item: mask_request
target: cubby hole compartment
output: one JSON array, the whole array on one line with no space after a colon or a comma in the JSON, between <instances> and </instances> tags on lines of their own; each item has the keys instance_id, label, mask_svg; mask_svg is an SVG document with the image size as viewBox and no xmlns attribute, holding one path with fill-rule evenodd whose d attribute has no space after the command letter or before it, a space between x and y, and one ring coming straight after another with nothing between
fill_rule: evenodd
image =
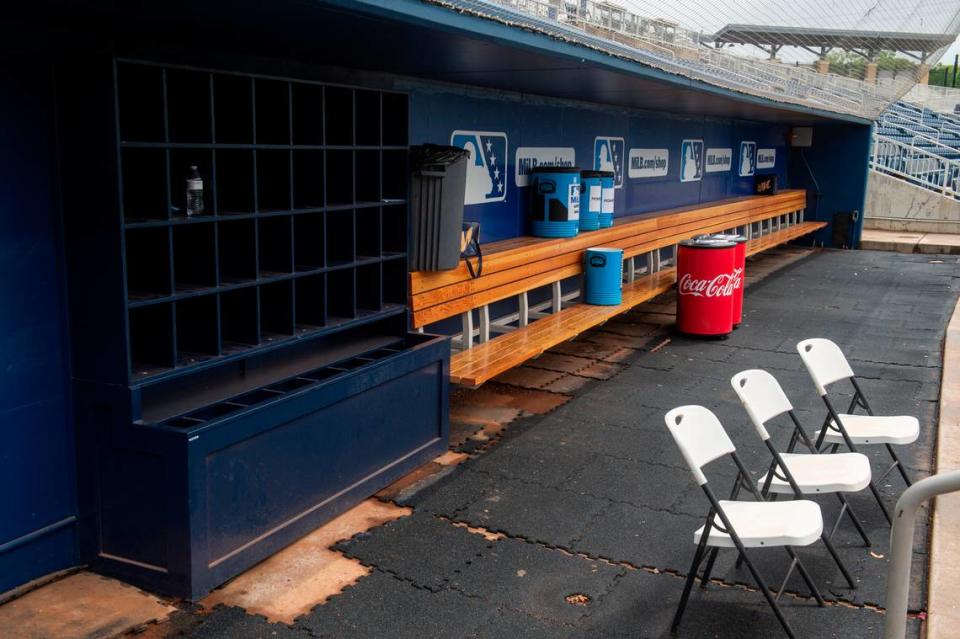
<instances>
[{"instance_id":1,"label":"cubby hole compartment","mask_svg":"<svg viewBox=\"0 0 960 639\"><path fill-rule=\"evenodd\" d=\"M382 93L382 145L387 146L408 146L408 96L404 94L390 93Z\"/></svg>"},{"instance_id":2,"label":"cubby hole compartment","mask_svg":"<svg viewBox=\"0 0 960 639\"><path fill-rule=\"evenodd\" d=\"M132 308L129 312L129 333L132 380L138 380L170 369L174 366L173 303L162 303L142 307Z\"/></svg>"},{"instance_id":3,"label":"cubby hole compartment","mask_svg":"<svg viewBox=\"0 0 960 639\"><path fill-rule=\"evenodd\" d=\"M355 120L356 124L355 143L359 146L380 146L380 127L381 123L380 112L380 93L375 91L356 90L355 95Z\"/></svg>"},{"instance_id":4,"label":"cubby hole compartment","mask_svg":"<svg viewBox=\"0 0 960 639\"><path fill-rule=\"evenodd\" d=\"M219 214L226 215L240 213L251 213L255 211L254 192L254 162L253 151L247 150L218 150L215 155L216 161L216 209Z\"/></svg>"},{"instance_id":5,"label":"cubby hole compartment","mask_svg":"<svg viewBox=\"0 0 960 639\"><path fill-rule=\"evenodd\" d=\"M248 287L221 293L220 300L221 352L225 355L245 350L259 344L258 296L256 287Z\"/></svg>"},{"instance_id":6,"label":"cubby hole compartment","mask_svg":"<svg viewBox=\"0 0 960 639\"><path fill-rule=\"evenodd\" d=\"M258 208L259 212L289 210L291 206L291 181L290 168L291 158L289 150L257 150L256 154L257 158L257 188Z\"/></svg>"},{"instance_id":7,"label":"cubby hole compartment","mask_svg":"<svg viewBox=\"0 0 960 639\"><path fill-rule=\"evenodd\" d=\"M323 144L323 128L324 124L323 111L323 89L321 85L306 83L292 83L293 138L293 145L312 145L317 146Z\"/></svg>"},{"instance_id":8,"label":"cubby hole compartment","mask_svg":"<svg viewBox=\"0 0 960 639\"><path fill-rule=\"evenodd\" d=\"M256 144L273 144L290 145L290 118L289 83L282 81L261 79L257 78L255 82Z\"/></svg>"},{"instance_id":9,"label":"cubby hole compartment","mask_svg":"<svg viewBox=\"0 0 960 639\"><path fill-rule=\"evenodd\" d=\"M356 305L360 316L368 315L380 311L382 307L381 280L381 265L376 263L359 266L356 270Z\"/></svg>"},{"instance_id":10,"label":"cubby hole compartment","mask_svg":"<svg viewBox=\"0 0 960 639\"><path fill-rule=\"evenodd\" d=\"M355 152L356 169L355 174L355 181L356 201L363 203L379 203L381 199L380 167L380 151L360 150Z\"/></svg>"},{"instance_id":11,"label":"cubby hole compartment","mask_svg":"<svg viewBox=\"0 0 960 639\"><path fill-rule=\"evenodd\" d=\"M364 357L358 357L336 364L333 368L340 371L348 371L357 369L373 362L372 359Z\"/></svg>"},{"instance_id":12,"label":"cubby hole compartment","mask_svg":"<svg viewBox=\"0 0 960 639\"><path fill-rule=\"evenodd\" d=\"M213 162L213 151L209 149L176 148L170 150L170 187L171 217L176 218L186 218L186 205L187 179L192 174L191 167L196 166L203 183L203 192L204 210L200 213L193 216L212 216L214 211L213 194L215 192Z\"/></svg>"},{"instance_id":13,"label":"cubby hole compartment","mask_svg":"<svg viewBox=\"0 0 960 639\"><path fill-rule=\"evenodd\" d=\"M145 422L170 424L172 420L187 416L219 403L247 406L268 402L282 395L275 385L285 388L290 379L305 379L314 382L329 380L343 374L337 365L355 358L362 358L375 361L421 343L425 338L415 334L403 338L406 322L405 316L395 315L341 327L333 332L319 331L305 339L294 339L287 336L281 347L262 350L253 349L241 357L222 360L218 365L168 379L161 383L141 388L142 418ZM190 427L190 422L183 422L182 427Z\"/></svg>"},{"instance_id":14,"label":"cubby hole compartment","mask_svg":"<svg viewBox=\"0 0 960 639\"><path fill-rule=\"evenodd\" d=\"M326 325L325 298L325 277L321 274L316 276L300 277L295 282L295 310L296 330L298 334L310 332Z\"/></svg>"},{"instance_id":15,"label":"cubby hole compartment","mask_svg":"<svg viewBox=\"0 0 960 639\"><path fill-rule=\"evenodd\" d=\"M299 272L314 270L325 266L324 255L325 246L324 237L324 213L305 213L294 216L294 254L295 270Z\"/></svg>"},{"instance_id":16,"label":"cubby hole compartment","mask_svg":"<svg viewBox=\"0 0 960 639\"><path fill-rule=\"evenodd\" d=\"M204 72L176 69L166 69L167 102L167 121L169 129L169 141L184 143L212 143L211 75Z\"/></svg>"},{"instance_id":17,"label":"cubby hole compartment","mask_svg":"<svg viewBox=\"0 0 960 639\"><path fill-rule=\"evenodd\" d=\"M217 295L212 294L185 299L175 303L176 325L177 366L190 366L210 359L219 355L218 322L218 304Z\"/></svg>"},{"instance_id":18,"label":"cubby hole compartment","mask_svg":"<svg viewBox=\"0 0 960 639\"><path fill-rule=\"evenodd\" d=\"M382 238L383 256L403 254L407 252L408 229L407 224L407 209L406 204L382 207Z\"/></svg>"},{"instance_id":19,"label":"cubby hole compartment","mask_svg":"<svg viewBox=\"0 0 960 639\"><path fill-rule=\"evenodd\" d=\"M408 274L405 259L392 259L382 262L383 291L384 309L407 305L407 294Z\"/></svg>"},{"instance_id":20,"label":"cubby hole compartment","mask_svg":"<svg viewBox=\"0 0 960 639\"><path fill-rule=\"evenodd\" d=\"M195 291L216 286L216 255L213 223L198 223L173 226L173 261L175 292L184 292Z\"/></svg>"},{"instance_id":21,"label":"cubby hole compartment","mask_svg":"<svg viewBox=\"0 0 960 639\"><path fill-rule=\"evenodd\" d=\"M190 426L190 421L198 423L202 423L216 420L241 410L246 406L233 402L220 402L192 412L180 418L188 420L187 425Z\"/></svg>"},{"instance_id":22,"label":"cubby hole compartment","mask_svg":"<svg viewBox=\"0 0 960 639\"><path fill-rule=\"evenodd\" d=\"M299 377L295 377L273 385L269 387L270 390L274 390L278 392L285 393L291 392L312 384L315 382L311 379Z\"/></svg>"},{"instance_id":23,"label":"cubby hole compartment","mask_svg":"<svg viewBox=\"0 0 960 639\"><path fill-rule=\"evenodd\" d=\"M405 200L407 196L408 175L407 170L407 150L384 150L382 154L382 197L385 201L392 200Z\"/></svg>"},{"instance_id":24,"label":"cubby hole compartment","mask_svg":"<svg viewBox=\"0 0 960 639\"><path fill-rule=\"evenodd\" d=\"M351 205L354 201L354 152L347 150L327 150L325 159L326 177L326 201L328 206L345 205Z\"/></svg>"},{"instance_id":25,"label":"cubby hole compartment","mask_svg":"<svg viewBox=\"0 0 960 639\"><path fill-rule=\"evenodd\" d=\"M171 294L170 249L169 228L164 227L156 228L149 227L129 230L125 233L125 241L127 296L129 300L134 301L167 296Z\"/></svg>"},{"instance_id":26,"label":"cubby hole compartment","mask_svg":"<svg viewBox=\"0 0 960 639\"><path fill-rule=\"evenodd\" d=\"M258 219L258 229L259 267L260 277L270 277L282 274L291 273L293 269L292 256L291 216L277 216Z\"/></svg>"},{"instance_id":27,"label":"cubby hole compartment","mask_svg":"<svg viewBox=\"0 0 960 639\"><path fill-rule=\"evenodd\" d=\"M381 231L380 210L378 207L356 209L356 260L360 262L380 258L380 235Z\"/></svg>"},{"instance_id":28,"label":"cubby hole compartment","mask_svg":"<svg viewBox=\"0 0 960 639\"><path fill-rule=\"evenodd\" d=\"M246 406L253 406L279 397L282 393L278 391L273 391L266 389L259 389L234 398L230 402Z\"/></svg>"},{"instance_id":29,"label":"cubby hole compartment","mask_svg":"<svg viewBox=\"0 0 960 639\"><path fill-rule=\"evenodd\" d=\"M261 343L267 344L290 337L294 332L294 316L293 285L292 281L288 280L259 286L260 306L260 331Z\"/></svg>"},{"instance_id":30,"label":"cubby hole compartment","mask_svg":"<svg viewBox=\"0 0 960 639\"><path fill-rule=\"evenodd\" d=\"M121 154L121 163L124 217L127 222L146 220L168 219L167 181L167 162L166 151L159 149L124 148Z\"/></svg>"},{"instance_id":31,"label":"cubby hole compartment","mask_svg":"<svg viewBox=\"0 0 960 639\"><path fill-rule=\"evenodd\" d=\"M243 76L226 74L215 74L213 78L214 94L215 141L220 144L251 144L253 140L253 83L251 78Z\"/></svg>"},{"instance_id":32,"label":"cubby hole compartment","mask_svg":"<svg viewBox=\"0 0 960 639\"><path fill-rule=\"evenodd\" d=\"M349 146L354 144L354 107L353 103L354 93L353 89L327 86L325 90L325 99L324 108L326 139L325 145L342 145Z\"/></svg>"},{"instance_id":33,"label":"cubby hole compartment","mask_svg":"<svg viewBox=\"0 0 960 639\"><path fill-rule=\"evenodd\" d=\"M221 221L218 227L219 281L221 285L230 285L255 280L258 276L256 263L257 251L255 222L251 219Z\"/></svg>"},{"instance_id":34,"label":"cubby hole compartment","mask_svg":"<svg viewBox=\"0 0 960 639\"><path fill-rule=\"evenodd\" d=\"M324 152L320 150L293 150L293 166L294 182L293 186L294 208L299 209L316 209L324 207Z\"/></svg>"},{"instance_id":35,"label":"cubby hole compartment","mask_svg":"<svg viewBox=\"0 0 960 639\"><path fill-rule=\"evenodd\" d=\"M353 268L347 268L328 272L326 285L327 301L327 325L335 325L350 321L355 318L355 274Z\"/></svg>"},{"instance_id":36,"label":"cubby hole compartment","mask_svg":"<svg viewBox=\"0 0 960 639\"><path fill-rule=\"evenodd\" d=\"M316 382L322 381L339 375L342 371L332 367L327 367L325 368L317 369L301 375L298 377L312 380Z\"/></svg>"},{"instance_id":37,"label":"cubby hole compartment","mask_svg":"<svg viewBox=\"0 0 960 639\"><path fill-rule=\"evenodd\" d=\"M354 215L352 209L342 211L327 211L326 216L326 260L327 266L335 266L353 263L355 258L354 253Z\"/></svg>"},{"instance_id":38,"label":"cubby hole compartment","mask_svg":"<svg viewBox=\"0 0 960 639\"><path fill-rule=\"evenodd\" d=\"M120 138L124 141L153 142L165 142L163 84L163 70L157 67L135 64L120 63L117 67L117 84L119 108Z\"/></svg>"}]
</instances>

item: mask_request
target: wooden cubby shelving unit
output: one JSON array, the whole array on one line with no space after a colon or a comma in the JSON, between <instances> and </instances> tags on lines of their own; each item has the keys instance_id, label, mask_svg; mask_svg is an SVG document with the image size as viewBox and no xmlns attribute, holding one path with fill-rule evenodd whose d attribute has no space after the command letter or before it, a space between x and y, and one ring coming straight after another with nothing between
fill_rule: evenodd
<instances>
[{"instance_id":1,"label":"wooden cubby shelving unit","mask_svg":"<svg viewBox=\"0 0 960 639\"><path fill-rule=\"evenodd\" d=\"M406 247L407 96L390 92L120 61L117 65L119 159L129 325L129 372L132 383L149 383L292 339L339 331L404 312ZM185 179L191 165L196 165L204 181L205 212L196 216L185 216Z\"/></svg>"}]
</instances>

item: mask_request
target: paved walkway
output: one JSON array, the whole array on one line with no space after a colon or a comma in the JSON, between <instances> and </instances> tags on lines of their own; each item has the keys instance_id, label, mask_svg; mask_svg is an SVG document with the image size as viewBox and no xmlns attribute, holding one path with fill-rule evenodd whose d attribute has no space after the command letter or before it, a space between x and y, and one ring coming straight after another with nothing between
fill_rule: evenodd
<instances>
[{"instance_id":1,"label":"paved walkway","mask_svg":"<svg viewBox=\"0 0 960 639\"><path fill-rule=\"evenodd\" d=\"M860 248L867 250L894 251L904 253L945 254L960 254L960 235L944 233L901 231L896 231L876 229L863 229L861 236Z\"/></svg>"},{"instance_id":2,"label":"paved walkway","mask_svg":"<svg viewBox=\"0 0 960 639\"><path fill-rule=\"evenodd\" d=\"M139 637L187 636L193 639L431 637L665 637L693 552L692 535L708 509L663 424L663 413L676 405L700 402L718 413L750 469L761 473L769 460L729 387L729 377L743 368L762 367L777 375L810 431L822 420L820 403L793 347L800 338L826 336L842 344L877 411L917 414L923 427L920 442L901 453L916 477L930 473L939 393L942 335L956 301L957 258L870 252L799 252L789 249L751 262L750 279L767 276L748 288L745 324L726 341L695 341L672 335L673 302L668 296L618 318L475 391L454 393L452 454L380 495L413 511L371 518L387 522L335 545L335 549L361 562L369 573L324 603L277 624L235 606L183 607L165 623L147 626ZM820 543L799 551L831 605L816 608L798 577L792 579L781 602L800 637L878 638L882 630L888 529L869 493L850 496L875 545L865 549L849 522L842 524L834 540L860 587L848 589ZM770 638L784 635L745 570L736 569L731 551L722 553L707 591L695 590L678 637ZM911 611L926 609L927 519L917 536ZM787 565L787 555L776 548L751 553L771 583L778 584ZM706 469L720 494L730 489L733 468L723 460ZM892 476L881 486L891 507L903 486ZM822 499L825 519L830 526L837 511L835 499ZM920 637L921 623L915 616L909 625L911 637ZM782 444L790 433L784 427L773 435ZM873 467L879 474L884 456L877 456ZM245 589L241 576L230 587Z\"/></svg>"}]
</instances>

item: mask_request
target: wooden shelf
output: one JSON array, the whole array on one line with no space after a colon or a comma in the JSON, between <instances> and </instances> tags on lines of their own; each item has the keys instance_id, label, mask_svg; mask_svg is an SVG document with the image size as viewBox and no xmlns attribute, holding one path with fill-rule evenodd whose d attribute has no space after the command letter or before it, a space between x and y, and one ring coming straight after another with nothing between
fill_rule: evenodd
<instances>
[{"instance_id":1,"label":"wooden shelf","mask_svg":"<svg viewBox=\"0 0 960 639\"><path fill-rule=\"evenodd\" d=\"M117 65L119 153L124 230L131 381L141 384L244 356L305 336L334 333L403 312L408 283L400 271L406 251L407 95L372 90L121 61ZM186 217L186 179L195 165L204 182L204 214Z\"/></svg>"}]
</instances>

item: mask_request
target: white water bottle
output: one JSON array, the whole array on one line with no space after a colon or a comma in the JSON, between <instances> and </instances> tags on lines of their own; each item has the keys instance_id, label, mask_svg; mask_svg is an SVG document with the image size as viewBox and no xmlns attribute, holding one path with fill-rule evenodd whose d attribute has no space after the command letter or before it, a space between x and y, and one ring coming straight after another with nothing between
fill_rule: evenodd
<instances>
[{"instance_id":1,"label":"white water bottle","mask_svg":"<svg viewBox=\"0 0 960 639\"><path fill-rule=\"evenodd\" d=\"M203 180L199 173L197 165L192 165L186 180L186 213L188 217L204 213L203 185Z\"/></svg>"}]
</instances>

